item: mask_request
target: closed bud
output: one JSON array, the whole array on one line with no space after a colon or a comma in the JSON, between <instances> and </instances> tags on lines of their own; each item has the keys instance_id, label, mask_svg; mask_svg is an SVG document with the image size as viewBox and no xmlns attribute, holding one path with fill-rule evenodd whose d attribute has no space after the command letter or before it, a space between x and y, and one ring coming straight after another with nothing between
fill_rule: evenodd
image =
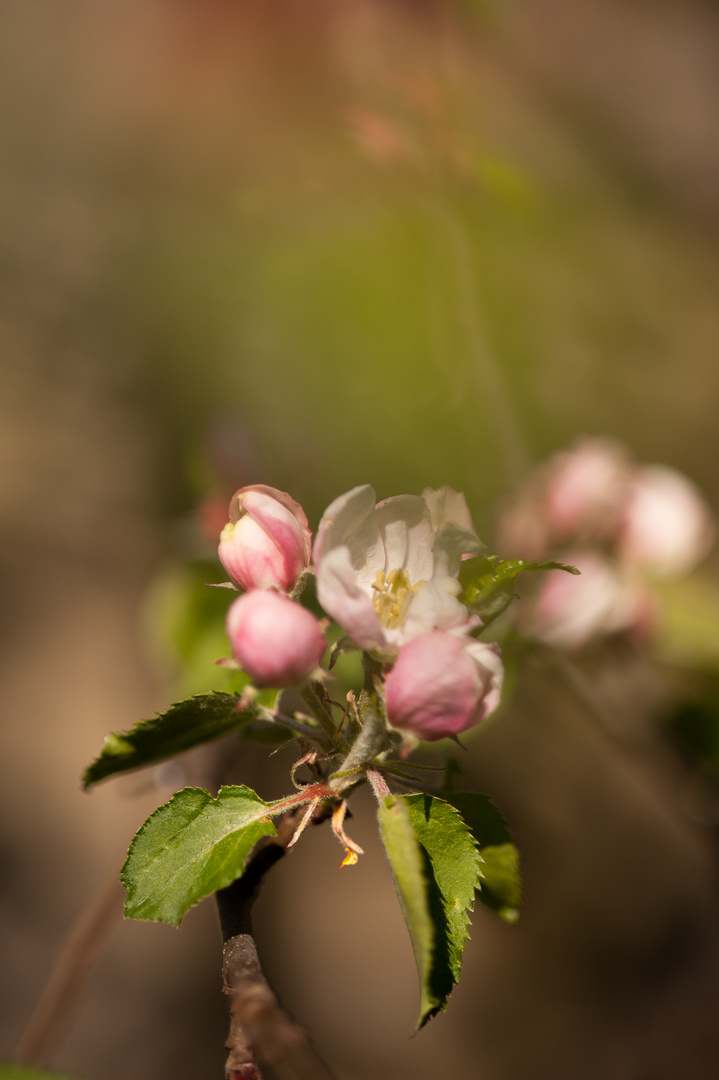
<instances>
[{"instance_id":1,"label":"closed bud","mask_svg":"<svg viewBox=\"0 0 719 1080\"><path fill-rule=\"evenodd\" d=\"M573 537L592 543L615 538L632 473L632 467L627 454L622 445L607 439L585 438L578 441L568 450L559 452L549 461L546 494L546 512L551 530L558 540Z\"/></svg>"},{"instance_id":2,"label":"closed bud","mask_svg":"<svg viewBox=\"0 0 719 1080\"><path fill-rule=\"evenodd\" d=\"M311 556L311 533L302 507L285 493L266 485L254 485L240 489L234 494L230 503L230 520L221 533L218 552L220 560L232 580L243 589L275 589L284 593L291 592L301 575L309 567Z\"/></svg>"},{"instance_id":3,"label":"closed bud","mask_svg":"<svg viewBox=\"0 0 719 1080\"><path fill-rule=\"evenodd\" d=\"M301 682L307 678L318 665L325 648L325 642L318 620L298 603L271 591L254 590L233 601L227 613L226 630L234 658L259 687L281 688Z\"/></svg>"},{"instance_id":4,"label":"closed bud","mask_svg":"<svg viewBox=\"0 0 719 1080\"><path fill-rule=\"evenodd\" d=\"M679 576L688 572L706 556L714 538L715 529L710 511L697 487L685 476L673 469L663 466L648 466L637 470L626 507L619 542L619 556L627 566L640 568L659 577Z\"/></svg>"},{"instance_id":5,"label":"closed bud","mask_svg":"<svg viewBox=\"0 0 719 1080\"><path fill-rule=\"evenodd\" d=\"M421 739L432 741L453 736L476 725L497 707L500 700L503 677L503 667L497 646L471 640L442 631L433 631L413 638L400 648L397 662L386 677L385 696L388 721L392 726L410 731Z\"/></svg>"},{"instance_id":6,"label":"closed bud","mask_svg":"<svg viewBox=\"0 0 719 1080\"><path fill-rule=\"evenodd\" d=\"M555 647L571 651L582 647L593 639L617 633L629 633L642 640L652 633L656 615L651 592L643 582L618 572L616 565L594 551L567 552L561 559L581 570L579 577L554 570L543 578L540 586L525 608L521 625L525 633Z\"/></svg>"}]
</instances>

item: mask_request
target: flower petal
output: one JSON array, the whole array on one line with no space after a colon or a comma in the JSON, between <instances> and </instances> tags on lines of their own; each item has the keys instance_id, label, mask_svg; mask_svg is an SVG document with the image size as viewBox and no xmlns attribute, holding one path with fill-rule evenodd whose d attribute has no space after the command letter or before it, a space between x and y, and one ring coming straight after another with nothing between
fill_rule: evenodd
<instances>
[{"instance_id":1,"label":"flower petal","mask_svg":"<svg viewBox=\"0 0 719 1080\"><path fill-rule=\"evenodd\" d=\"M658 577L680 576L690 571L708 552L714 539L715 528L709 509L698 488L689 478L667 466L646 466L636 470L626 507L619 542L619 555L626 565L639 567Z\"/></svg>"},{"instance_id":2,"label":"flower petal","mask_svg":"<svg viewBox=\"0 0 719 1080\"><path fill-rule=\"evenodd\" d=\"M270 590L255 589L236 599L227 612L226 629L234 657L259 686L280 688L304 681L318 665L325 649L325 642L319 622L308 610L297 603Z\"/></svg>"},{"instance_id":3,"label":"flower petal","mask_svg":"<svg viewBox=\"0 0 719 1080\"><path fill-rule=\"evenodd\" d=\"M481 715L476 718L475 723L494 712L500 703L504 678L504 667L499 648L496 644L471 640L466 644L466 650L479 665L485 674L483 678L484 688L484 693L479 710Z\"/></svg>"},{"instance_id":4,"label":"flower petal","mask_svg":"<svg viewBox=\"0 0 719 1080\"><path fill-rule=\"evenodd\" d=\"M478 554L485 546L474 531L454 522L446 521L441 526L435 538L433 547L434 563L434 572L435 576L449 575L456 577L459 573L461 563L463 556Z\"/></svg>"},{"instance_id":5,"label":"flower petal","mask_svg":"<svg viewBox=\"0 0 719 1080\"><path fill-rule=\"evenodd\" d=\"M292 588L303 567L295 565L295 560L288 560L284 552L273 538L251 514L244 514L236 524L229 523L221 534L218 554L223 565L234 582L244 589L278 589L286 593Z\"/></svg>"},{"instance_id":6,"label":"flower petal","mask_svg":"<svg viewBox=\"0 0 719 1080\"><path fill-rule=\"evenodd\" d=\"M386 705L389 724L409 731L420 738L431 741L455 735L477 724L498 705L502 680L502 666L496 646L463 640L446 633L434 632L419 636L402 647L396 663L386 678Z\"/></svg>"},{"instance_id":7,"label":"flower petal","mask_svg":"<svg viewBox=\"0 0 719 1080\"><path fill-rule=\"evenodd\" d=\"M351 565L369 588L374 581L377 571L384 568L384 550L375 512L376 493L370 485L361 485L350 490L333 501L325 511L320 522L315 541L315 563L318 568L329 552L340 547L348 548Z\"/></svg>"},{"instance_id":8,"label":"flower petal","mask_svg":"<svg viewBox=\"0 0 719 1080\"><path fill-rule=\"evenodd\" d=\"M480 623L477 618L469 615L468 609L456 598L461 589L457 580L449 575L432 580L421 586L412 598L404 623L394 635L390 632L389 637L398 643L435 630L451 630L460 627L467 632Z\"/></svg>"},{"instance_id":9,"label":"flower petal","mask_svg":"<svg viewBox=\"0 0 719 1080\"><path fill-rule=\"evenodd\" d=\"M402 495L389 498L379 503L376 508L377 520L384 544L385 560L384 570L405 569L412 583L432 578L433 570L432 546L434 537L429 508L420 496Z\"/></svg>"},{"instance_id":10,"label":"flower petal","mask_svg":"<svg viewBox=\"0 0 719 1080\"><path fill-rule=\"evenodd\" d=\"M475 531L471 516L464 495L456 491L446 484L437 489L425 488L422 492L422 496L430 511L432 526L437 533L446 522L457 524L474 533Z\"/></svg>"},{"instance_id":11,"label":"flower petal","mask_svg":"<svg viewBox=\"0 0 719 1080\"><path fill-rule=\"evenodd\" d=\"M385 643L385 636L370 593L362 587L352 563L350 548L342 546L328 551L322 558L316 569L317 595L322 608L337 621L360 648L369 649L382 647Z\"/></svg>"},{"instance_id":12,"label":"flower petal","mask_svg":"<svg viewBox=\"0 0 719 1080\"><path fill-rule=\"evenodd\" d=\"M294 519L304 548L305 565L309 565L311 558L312 537L307 518L301 505L284 492L267 485L258 484L242 488L235 492L230 503L229 519L233 524L246 512L251 512L272 535L276 535L276 530L271 526L274 521L283 520L289 524L290 517ZM281 507L287 511L288 515L283 515Z\"/></svg>"}]
</instances>

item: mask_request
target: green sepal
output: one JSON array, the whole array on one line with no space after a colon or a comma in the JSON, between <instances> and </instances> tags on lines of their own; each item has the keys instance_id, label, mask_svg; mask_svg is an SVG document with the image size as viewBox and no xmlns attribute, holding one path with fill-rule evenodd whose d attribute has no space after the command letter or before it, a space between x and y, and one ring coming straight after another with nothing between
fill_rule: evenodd
<instances>
[{"instance_id":1,"label":"green sepal","mask_svg":"<svg viewBox=\"0 0 719 1080\"><path fill-rule=\"evenodd\" d=\"M420 983L420 1009L417 1031L434 1015L445 1008L450 993L459 978L463 950L468 936L468 911L472 910L475 892L479 887L480 859L474 839L457 810L444 801L431 795L388 796L378 810L380 831L414 952Z\"/></svg>"},{"instance_id":2,"label":"green sepal","mask_svg":"<svg viewBox=\"0 0 719 1080\"><path fill-rule=\"evenodd\" d=\"M464 590L462 600L471 612L480 616L484 628L506 610L516 594L516 579L520 573L550 570L561 570L575 575L581 573L577 568L554 561L530 562L516 558L510 559L503 559L495 555L483 555L462 562L459 578Z\"/></svg>"},{"instance_id":3,"label":"green sepal","mask_svg":"<svg viewBox=\"0 0 719 1080\"><path fill-rule=\"evenodd\" d=\"M480 869L481 887L479 893L479 900L506 922L515 922L519 917L522 901L522 884L519 853L503 816L488 796L478 793L445 791L442 796L458 810L479 846L482 863Z\"/></svg>"},{"instance_id":4,"label":"green sepal","mask_svg":"<svg viewBox=\"0 0 719 1080\"><path fill-rule=\"evenodd\" d=\"M270 818L274 807L264 802L252 789L242 785L221 787L216 799L202 788L185 788L156 810L139 829L131 844L119 878L127 890L125 914L130 918L179 924L187 910L206 896L229 885L242 875L253 848L262 837L277 835Z\"/></svg>"},{"instance_id":5,"label":"green sepal","mask_svg":"<svg viewBox=\"0 0 719 1080\"><path fill-rule=\"evenodd\" d=\"M83 785L85 789L105 778L159 762L206 742L222 737L258 719L262 708L273 708L280 691L271 690L262 692L242 710L238 710L240 695L218 692L198 695L172 705L164 712L151 719L139 721L129 731L107 735L101 754L86 770L83 776Z\"/></svg>"}]
</instances>

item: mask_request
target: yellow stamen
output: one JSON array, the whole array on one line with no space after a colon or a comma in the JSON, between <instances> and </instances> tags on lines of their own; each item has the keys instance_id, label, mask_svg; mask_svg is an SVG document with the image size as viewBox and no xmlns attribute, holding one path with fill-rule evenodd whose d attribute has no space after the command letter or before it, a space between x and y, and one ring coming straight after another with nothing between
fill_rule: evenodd
<instances>
[{"instance_id":1,"label":"yellow stamen","mask_svg":"<svg viewBox=\"0 0 719 1080\"><path fill-rule=\"evenodd\" d=\"M406 570L399 568L394 568L387 575L382 571L378 571L372 588L375 592L374 605L383 626L389 629L394 629L402 625L406 617L412 599L418 589L426 582L420 581L413 585Z\"/></svg>"}]
</instances>

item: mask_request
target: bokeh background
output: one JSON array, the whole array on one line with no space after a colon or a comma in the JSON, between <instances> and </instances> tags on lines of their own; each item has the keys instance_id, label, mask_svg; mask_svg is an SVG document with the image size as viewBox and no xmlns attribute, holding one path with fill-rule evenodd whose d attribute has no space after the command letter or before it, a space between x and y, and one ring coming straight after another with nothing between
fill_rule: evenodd
<instances>
[{"instance_id":1,"label":"bokeh background","mask_svg":"<svg viewBox=\"0 0 719 1080\"><path fill-rule=\"evenodd\" d=\"M153 606L176 566L200 553L216 508L240 485L262 481L293 493L315 526L324 506L343 489L371 481L380 497L446 483L465 491L481 533L490 537L498 503L537 461L583 432L623 439L640 460L666 462L690 474L718 508L719 186L719 8L710 0L111 0L5 0L0 9L0 327L3 391L0 400L0 578L3 588L0 860L2 945L0 1055L12 1050L63 939L84 903L119 866L132 833L172 786L173 776L139 775L82 795L78 778L106 734L164 707L179 684L155 648ZM497 798L523 850L527 908L513 928L477 911L463 978L446 1012L410 1042L417 999L412 955L374 830L371 802L358 797L352 833L368 850L358 867L338 873L335 841L317 828L268 880L257 909L257 929L271 979L343 1080L445 1077L449 1080L710 1080L719 1069L719 962L716 818L705 781L683 767L656 732L666 689L654 665L635 659L601 669L610 729L538 663L522 676L503 715L474 738L463 762L466 781ZM50 1062L87 1080L190 1080L221 1075L226 1024L216 915L209 900L188 915L179 933L161 925L119 924ZM270 798L282 793L289 761L253 748L241 763L242 778Z\"/></svg>"}]
</instances>

